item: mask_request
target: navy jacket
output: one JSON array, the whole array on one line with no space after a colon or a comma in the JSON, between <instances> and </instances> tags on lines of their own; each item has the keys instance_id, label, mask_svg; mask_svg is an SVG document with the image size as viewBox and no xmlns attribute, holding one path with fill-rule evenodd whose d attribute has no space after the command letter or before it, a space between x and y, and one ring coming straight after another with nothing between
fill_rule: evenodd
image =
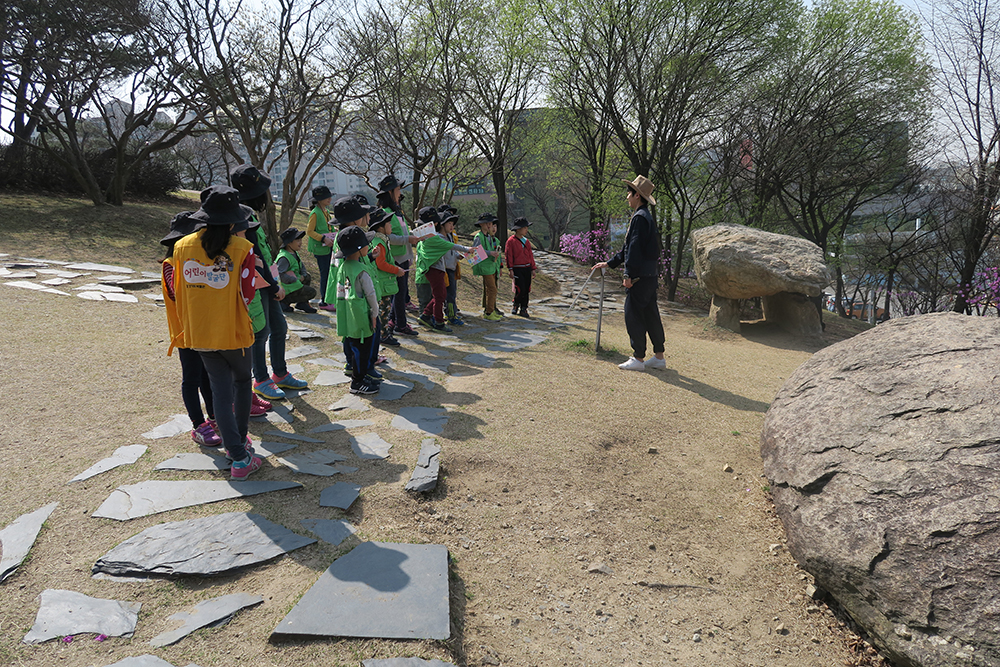
<instances>
[{"instance_id":1,"label":"navy jacket","mask_svg":"<svg viewBox=\"0 0 1000 667\"><path fill-rule=\"evenodd\" d=\"M630 221L622 249L606 262L610 268L615 268L625 263L625 275L632 279L644 277L656 277L658 273L658 263L660 256L660 243L657 227L646 204L642 204L634 213Z\"/></svg>"}]
</instances>

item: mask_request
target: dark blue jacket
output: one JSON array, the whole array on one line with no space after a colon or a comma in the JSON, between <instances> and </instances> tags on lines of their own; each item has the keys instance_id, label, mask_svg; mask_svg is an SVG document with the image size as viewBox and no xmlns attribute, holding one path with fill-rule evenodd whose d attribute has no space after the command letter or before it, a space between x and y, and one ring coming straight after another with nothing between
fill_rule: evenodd
<instances>
[{"instance_id":1,"label":"dark blue jacket","mask_svg":"<svg viewBox=\"0 0 1000 667\"><path fill-rule=\"evenodd\" d=\"M656 277L658 273L658 263L660 256L660 244L658 230L646 204L642 204L634 213L629 223L624 244L621 250L608 260L607 264L611 268L616 268L624 263L626 276L632 279L644 277Z\"/></svg>"}]
</instances>

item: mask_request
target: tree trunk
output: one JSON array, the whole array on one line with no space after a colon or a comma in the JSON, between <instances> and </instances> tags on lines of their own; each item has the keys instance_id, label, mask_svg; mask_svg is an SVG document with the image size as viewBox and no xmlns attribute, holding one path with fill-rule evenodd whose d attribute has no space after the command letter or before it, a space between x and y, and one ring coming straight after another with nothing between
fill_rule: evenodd
<instances>
[{"instance_id":1,"label":"tree trunk","mask_svg":"<svg viewBox=\"0 0 1000 667\"><path fill-rule=\"evenodd\" d=\"M492 171L493 182L497 197L497 237L503 245L506 241L508 230L507 200L506 195L506 184L503 172L503 164L498 167L494 167Z\"/></svg>"},{"instance_id":2,"label":"tree trunk","mask_svg":"<svg viewBox=\"0 0 1000 667\"><path fill-rule=\"evenodd\" d=\"M839 266L836 266L837 273L837 277L835 301L835 309L839 316L845 318L849 318L850 316L846 311L843 305L845 293L845 287L842 273Z\"/></svg>"},{"instance_id":3,"label":"tree trunk","mask_svg":"<svg viewBox=\"0 0 1000 667\"><path fill-rule=\"evenodd\" d=\"M884 312L883 319L887 320L891 317L890 310L892 291L893 291L896 267L890 267L887 273L886 280L886 293L884 305Z\"/></svg>"}]
</instances>

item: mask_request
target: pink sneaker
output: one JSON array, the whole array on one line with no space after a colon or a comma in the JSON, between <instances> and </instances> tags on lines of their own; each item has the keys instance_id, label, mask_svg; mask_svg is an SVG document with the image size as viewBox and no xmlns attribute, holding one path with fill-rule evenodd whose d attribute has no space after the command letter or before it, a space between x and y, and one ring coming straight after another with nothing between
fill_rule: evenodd
<instances>
[{"instance_id":1,"label":"pink sneaker","mask_svg":"<svg viewBox=\"0 0 1000 667\"><path fill-rule=\"evenodd\" d=\"M375 365L379 365L384 364L388 362L388 358L384 355L380 355L375 362Z\"/></svg>"},{"instance_id":2,"label":"pink sneaker","mask_svg":"<svg viewBox=\"0 0 1000 667\"><path fill-rule=\"evenodd\" d=\"M334 304L321 303L318 305L318 309L330 312L336 312L336 305Z\"/></svg>"},{"instance_id":3,"label":"pink sneaker","mask_svg":"<svg viewBox=\"0 0 1000 667\"><path fill-rule=\"evenodd\" d=\"M251 473L255 472L262 467L262 460L258 457L251 455L243 461L234 461L231 467L231 480L236 481L241 481L247 479Z\"/></svg>"},{"instance_id":4,"label":"pink sneaker","mask_svg":"<svg viewBox=\"0 0 1000 667\"><path fill-rule=\"evenodd\" d=\"M252 457L256 455L251 439L249 435L247 435L244 445L247 455ZM233 459L231 455L227 449L226 451L226 458L232 461Z\"/></svg>"},{"instance_id":5,"label":"pink sneaker","mask_svg":"<svg viewBox=\"0 0 1000 667\"><path fill-rule=\"evenodd\" d=\"M262 416L272 409L272 403L261 398L253 393L250 415L252 417Z\"/></svg>"},{"instance_id":6,"label":"pink sneaker","mask_svg":"<svg viewBox=\"0 0 1000 667\"><path fill-rule=\"evenodd\" d=\"M212 423L206 420L191 432L191 436L194 442L201 446L208 447L217 447L222 444L222 440L213 427Z\"/></svg>"}]
</instances>

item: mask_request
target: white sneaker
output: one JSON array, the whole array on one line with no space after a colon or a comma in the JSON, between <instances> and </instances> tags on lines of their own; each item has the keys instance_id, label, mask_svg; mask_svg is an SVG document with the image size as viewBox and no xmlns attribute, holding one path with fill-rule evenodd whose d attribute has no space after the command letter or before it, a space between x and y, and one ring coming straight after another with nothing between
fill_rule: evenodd
<instances>
[{"instance_id":1,"label":"white sneaker","mask_svg":"<svg viewBox=\"0 0 1000 667\"><path fill-rule=\"evenodd\" d=\"M627 361L622 363L618 365L619 368L624 370L639 371L644 371L645 367L644 362L637 359L631 356Z\"/></svg>"},{"instance_id":2,"label":"white sneaker","mask_svg":"<svg viewBox=\"0 0 1000 667\"><path fill-rule=\"evenodd\" d=\"M665 359L658 358L654 356L649 358L644 361L644 365L646 369L666 369L666 364Z\"/></svg>"}]
</instances>

